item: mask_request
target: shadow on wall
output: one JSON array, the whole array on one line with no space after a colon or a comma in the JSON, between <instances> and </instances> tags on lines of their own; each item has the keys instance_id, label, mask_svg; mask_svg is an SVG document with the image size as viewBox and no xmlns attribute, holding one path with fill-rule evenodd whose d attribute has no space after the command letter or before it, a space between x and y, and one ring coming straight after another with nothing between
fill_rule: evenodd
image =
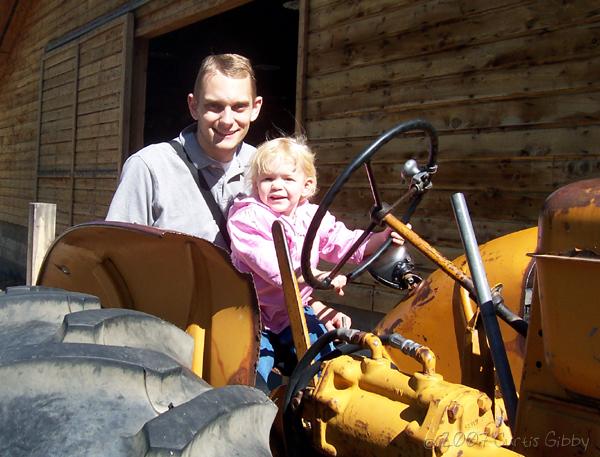
<instances>
[{"instance_id":1,"label":"shadow on wall","mask_svg":"<svg viewBox=\"0 0 600 457\"><path fill-rule=\"evenodd\" d=\"M0 222L0 289L10 286L25 284L26 278L26 257L27 235L27 227L23 227L18 225L5 222Z\"/></svg>"},{"instance_id":2,"label":"shadow on wall","mask_svg":"<svg viewBox=\"0 0 600 457\"><path fill-rule=\"evenodd\" d=\"M352 321L352 328L367 331L372 331L377 324L385 317L385 314L373 311L369 311L340 304L332 303L327 302L327 305L348 315Z\"/></svg>"}]
</instances>

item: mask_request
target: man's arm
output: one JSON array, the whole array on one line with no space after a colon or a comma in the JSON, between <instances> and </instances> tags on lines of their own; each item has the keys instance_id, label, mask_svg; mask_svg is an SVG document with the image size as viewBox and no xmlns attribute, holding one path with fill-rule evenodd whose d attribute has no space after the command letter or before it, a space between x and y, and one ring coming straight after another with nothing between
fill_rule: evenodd
<instances>
[{"instance_id":1,"label":"man's arm","mask_svg":"<svg viewBox=\"0 0 600 457\"><path fill-rule=\"evenodd\" d=\"M155 220L153 212L153 202L154 198L153 177L151 172L145 162L141 158L134 155L129 158L125 163L122 172L119 183L112 200L106 218L107 221L115 221L137 223L152 226Z\"/></svg>"}]
</instances>

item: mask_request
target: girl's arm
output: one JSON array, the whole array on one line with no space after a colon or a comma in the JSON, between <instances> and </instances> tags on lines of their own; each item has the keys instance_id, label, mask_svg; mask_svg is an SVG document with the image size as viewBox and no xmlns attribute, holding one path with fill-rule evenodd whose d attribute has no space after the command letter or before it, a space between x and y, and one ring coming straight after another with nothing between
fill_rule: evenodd
<instances>
[{"instance_id":1,"label":"girl's arm","mask_svg":"<svg viewBox=\"0 0 600 457\"><path fill-rule=\"evenodd\" d=\"M310 305L317 317L325 326L328 331L338 328L351 328L351 318L345 314L327 306L321 302L316 300L313 300Z\"/></svg>"},{"instance_id":2,"label":"girl's arm","mask_svg":"<svg viewBox=\"0 0 600 457\"><path fill-rule=\"evenodd\" d=\"M337 263L353 244L364 232L361 230L349 230L341 221L337 221L331 213L327 213L322 221L319 233L320 240L319 253L321 258L333 263ZM404 241L398 233L394 232L388 227L384 231L371 234L366 243L362 244L351 257L350 262L355 263L361 262L365 256L368 256L375 252L380 245L391 235L395 244L402 245Z\"/></svg>"},{"instance_id":3,"label":"girl's arm","mask_svg":"<svg viewBox=\"0 0 600 457\"><path fill-rule=\"evenodd\" d=\"M338 295L342 296L344 295L343 288L347 284L347 279L345 275L339 275L334 277L331 283L335 291ZM322 281L326 279L329 275L331 271L321 271L313 268L313 274L318 280ZM297 272L297 280L299 285L303 285L307 284L301 273Z\"/></svg>"},{"instance_id":4,"label":"girl's arm","mask_svg":"<svg viewBox=\"0 0 600 457\"><path fill-rule=\"evenodd\" d=\"M281 286L281 278L271 231L272 218L267 214L263 214L251 207L246 207L235 213L230 215L227 225L231 240L231 247L232 255L242 262L255 274L272 285Z\"/></svg>"},{"instance_id":5,"label":"girl's arm","mask_svg":"<svg viewBox=\"0 0 600 457\"><path fill-rule=\"evenodd\" d=\"M365 255L368 256L375 252L387 239L391 234L394 244L400 245L404 244L404 239L396 232L392 231L388 226L385 230L372 234L367 243L365 250Z\"/></svg>"}]
</instances>

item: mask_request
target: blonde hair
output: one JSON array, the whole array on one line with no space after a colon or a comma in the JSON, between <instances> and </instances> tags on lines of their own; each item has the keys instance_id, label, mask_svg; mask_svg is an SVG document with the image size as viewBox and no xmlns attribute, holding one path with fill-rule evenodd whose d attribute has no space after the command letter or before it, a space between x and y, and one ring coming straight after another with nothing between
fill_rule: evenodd
<instances>
[{"instance_id":1,"label":"blonde hair","mask_svg":"<svg viewBox=\"0 0 600 457\"><path fill-rule=\"evenodd\" d=\"M194 95L198 95L201 89L206 75L219 72L228 77L233 78L241 78L250 77L252 92L252 98L256 97L256 83L255 74L249 59L243 56L236 54L219 54L217 55L209 55L201 63L194 85Z\"/></svg>"},{"instance_id":2,"label":"blonde hair","mask_svg":"<svg viewBox=\"0 0 600 457\"><path fill-rule=\"evenodd\" d=\"M259 145L249 164L249 168L246 174L246 181L251 188L254 195L256 195L259 176L274 171L273 168L279 162L286 159L291 159L297 168L301 169L305 176L313 179L313 185L306 197L307 199L315 195L317 191L317 176L315 164L315 156L306 143L304 138L300 137L296 138L282 137L267 141Z\"/></svg>"}]
</instances>

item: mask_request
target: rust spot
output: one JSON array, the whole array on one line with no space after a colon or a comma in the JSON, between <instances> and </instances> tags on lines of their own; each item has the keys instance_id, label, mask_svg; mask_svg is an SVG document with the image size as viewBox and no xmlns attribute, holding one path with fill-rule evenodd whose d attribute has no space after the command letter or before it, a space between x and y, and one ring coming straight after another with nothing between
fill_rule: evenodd
<instances>
[{"instance_id":1,"label":"rust spot","mask_svg":"<svg viewBox=\"0 0 600 457\"><path fill-rule=\"evenodd\" d=\"M368 431L368 425L366 422L359 420L358 419L355 423L356 428L363 431Z\"/></svg>"},{"instance_id":2,"label":"rust spot","mask_svg":"<svg viewBox=\"0 0 600 457\"><path fill-rule=\"evenodd\" d=\"M558 189L549 196L544 205L543 210L544 214L565 213L570 209L577 207L586 207L592 205L600 207L600 178L594 178L575 182Z\"/></svg>"},{"instance_id":3,"label":"rust spot","mask_svg":"<svg viewBox=\"0 0 600 457\"><path fill-rule=\"evenodd\" d=\"M421 283L417 289L413 300L410 307L421 307L425 305L434 299L434 295L431 286L431 280L426 280Z\"/></svg>"}]
</instances>

